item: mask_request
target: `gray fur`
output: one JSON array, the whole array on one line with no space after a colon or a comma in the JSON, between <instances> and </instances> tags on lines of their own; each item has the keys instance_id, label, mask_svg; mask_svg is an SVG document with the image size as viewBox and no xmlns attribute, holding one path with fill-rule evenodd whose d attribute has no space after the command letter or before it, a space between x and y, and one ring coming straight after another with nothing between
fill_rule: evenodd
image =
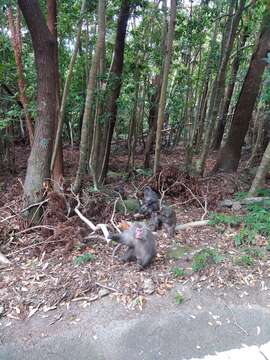
<instances>
[{"instance_id":1,"label":"gray fur","mask_svg":"<svg viewBox=\"0 0 270 360\"><path fill-rule=\"evenodd\" d=\"M119 234L110 235L111 239L127 246L128 248L126 252L123 256L121 260L126 262L127 261L137 261L137 264L144 268L150 264L156 255L156 246L154 234L150 230L145 224L138 223L134 223L126 230ZM141 230L140 237L136 239L136 231L137 229Z\"/></svg>"}]
</instances>

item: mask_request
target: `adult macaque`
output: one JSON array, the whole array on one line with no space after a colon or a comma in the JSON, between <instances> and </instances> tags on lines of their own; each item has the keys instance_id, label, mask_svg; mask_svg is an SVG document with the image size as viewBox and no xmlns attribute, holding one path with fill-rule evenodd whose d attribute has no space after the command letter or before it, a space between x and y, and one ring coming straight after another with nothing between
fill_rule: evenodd
<instances>
[{"instance_id":1,"label":"adult macaque","mask_svg":"<svg viewBox=\"0 0 270 360\"><path fill-rule=\"evenodd\" d=\"M120 259L125 262L130 261L137 261L137 264L143 268L149 265L152 261L156 255L156 245L154 236L152 232L144 224L140 223L134 223L126 230L119 234L110 235L110 239L120 243L126 245L128 248L124 255Z\"/></svg>"},{"instance_id":2,"label":"adult macaque","mask_svg":"<svg viewBox=\"0 0 270 360\"><path fill-rule=\"evenodd\" d=\"M166 206L163 206L160 213L161 222L164 227L166 232L169 236L169 237L173 237L175 233L176 221L176 214L175 210L170 207Z\"/></svg>"},{"instance_id":3,"label":"adult macaque","mask_svg":"<svg viewBox=\"0 0 270 360\"><path fill-rule=\"evenodd\" d=\"M162 222L161 215L157 212L152 212L151 216L148 222L148 227L149 227L151 231L155 231L160 230L162 226Z\"/></svg>"},{"instance_id":4,"label":"adult macaque","mask_svg":"<svg viewBox=\"0 0 270 360\"><path fill-rule=\"evenodd\" d=\"M141 206L140 213L145 215L147 216L151 216L152 213L158 211L159 211L160 207L159 197L157 193L150 188L152 187L146 186L144 189L144 196L143 205Z\"/></svg>"}]
</instances>

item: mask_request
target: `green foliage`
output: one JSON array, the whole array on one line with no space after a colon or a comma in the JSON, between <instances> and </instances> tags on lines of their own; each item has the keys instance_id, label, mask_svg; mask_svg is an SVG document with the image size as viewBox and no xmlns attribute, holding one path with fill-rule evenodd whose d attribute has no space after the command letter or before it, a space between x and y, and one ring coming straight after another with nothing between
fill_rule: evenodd
<instances>
[{"instance_id":1,"label":"green foliage","mask_svg":"<svg viewBox=\"0 0 270 360\"><path fill-rule=\"evenodd\" d=\"M175 301L177 305L178 305L182 304L184 300L183 295L179 292L177 292L175 296Z\"/></svg>"},{"instance_id":2,"label":"green foliage","mask_svg":"<svg viewBox=\"0 0 270 360\"><path fill-rule=\"evenodd\" d=\"M248 212L243 218L243 227L235 238L235 243L237 246L245 244L255 244L255 239L256 233L270 238L270 220L269 211L263 207L263 204L254 204L248 206Z\"/></svg>"},{"instance_id":3,"label":"green foliage","mask_svg":"<svg viewBox=\"0 0 270 360\"><path fill-rule=\"evenodd\" d=\"M243 248L243 252L247 255L254 257L252 258L262 259L264 257L265 253L265 251L262 251L264 250L256 247L249 247L244 249Z\"/></svg>"},{"instance_id":4,"label":"green foliage","mask_svg":"<svg viewBox=\"0 0 270 360\"><path fill-rule=\"evenodd\" d=\"M119 200L116 205L116 211L122 214L123 214L126 212L130 214L131 213L135 213L139 211L140 205L137 199L127 199L125 200Z\"/></svg>"},{"instance_id":5,"label":"green foliage","mask_svg":"<svg viewBox=\"0 0 270 360\"><path fill-rule=\"evenodd\" d=\"M253 266L254 265L254 261L252 257L249 255L245 255L241 256L235 259L235 262L237 265L249 267L249 266Z\"/></svg>"},{"instance_id":6,"label":"green foliage","mask_svg":"<svg viewBox=\"0 0 270 360\"><path fill-rule=\"evenodd\" d=\"M223 224L227 225L236 226L240 225L242 221L241 217L235 216L236 215L231 215L220 213L211 213L209 219L210 217L210 224L212 225Z\"/></svg>"},{"instance_id":7,"label":"green foliage","mask_svg":"<svg viewBox=\"0 0 270 360\"><path fill-rule=\"evenodd\" d=\"M186 275L185 271L184 270L184 269L177 267L175 267L171 269L171 272L175 278L180 277L182 277Z\"/></svg>"},{"instance_id":8,"label":"green foliage","mask_svg":"<svg viewBox=\"0 0 270 360\"><path fill-rule=\"evenodd\" d=\"M196 254L194 255L192 263L192 270L195 272L199 271L211 264L216 264L222 261L223 258L221 257L215 249L206 248L201 250Z\"/></svg>"},{"instance_id":9,"label":"green foliage","mask_svg":"<svg viewBox=\"0 0 270 360\"><path fill-rule=\"evenodd\" d=\"M91 253L83 253L85 254L75 257L74 263L75 261L75 265L78 265L79 266L91 261L94 261L95 260L95 256Z\"/></svg>"}]
</instances>

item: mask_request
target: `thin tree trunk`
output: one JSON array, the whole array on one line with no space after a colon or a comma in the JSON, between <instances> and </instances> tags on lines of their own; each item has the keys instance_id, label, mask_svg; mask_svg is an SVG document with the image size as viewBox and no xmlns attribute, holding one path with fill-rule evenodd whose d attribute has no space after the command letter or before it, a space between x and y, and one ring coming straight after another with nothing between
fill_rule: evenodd
<instances>
[{"instance_id":1,"label":"thin tree trunk","mask_svg":"<svg viewBox=\"0 0 270 360\"><path fill-rule=\"evenodd\" d=\"M220 105L224 96L225 84L226 72L227 66L233 46L234 41L236 34L237 29L239 24L246 0L241 0L239 8L235 15L231 18L232 13L235 5L235 0L231 0L230 11L230 16L227 22L226 29L224 35L222 48L221 53L221 59L219 68L217 76L215 80L210 102L208 114L208 123L205 135L204 142L201 155L196 167L199 174L202 174L204 170L205 164L209 150L211 140L211 136L214 128L218 113Z\"/></svg>"},{"instance_id":2,"label":"thin tree trunk","mask_svg":"<svg viewBox=\"0 0 270 360\"><path fill-rule=\"evenodd\" d=\"M14 23L14 19L11 4L7 11L9 28L11 35L11 40L14 53L16 66L18 77L18 81L19 95L21 103L23 107L26 123L30 143L31 147L33 143L34 133L31 117L28 110L28 101L27 97L25 93L25 82L21 54L22 56L21 35L20 22L19 13L19 9L17 5L16 10L16 26Z\"/></svg>"},{"instance_id":3,"label":"thin tree trunk","mask_svg":"<svg viewBox=\"0 0 270 360\"><path fill-rule=\"evenodd\" d=\"M135 77L136 87L135 91L134 102L133 108L132 115L129 126L128 143L128 158L126 167L128 171L130 168L130 159L131 161L131 169L133 169L134 155L135 148L134 148L137 131L136 132L137 126L138 113L137 115L138 106L139 84L140 79L136 76Z\"/></svg>"},{"instance_id":4,"label":"thin tree trunk","mask_svg":"<svg viewBox=\"0 0 270 360\"><path fill-rule=\"evenodd\" d=\"M255 142L252 145L252 153L248 161L247 162L246 167L252 167L255 165L255 161L257 157L259 154L260 148L262 144L263 134L264 121L262 112L262 108L257 111L257 115L256 122L258 124L257 129Z\"/></svg>"},{"instance_id":5,"label":"thin tree trunk","mask_svg":"<svg viewBox=\"0 0 270 360\"><path fill-rule=\"evenodd\" d=\"M48 12L47 25L49 30L54 37L56 42L56 45L54 53L54 69L55 73L56 93L56 101L55 114L54 129L56 135L58 125L58 121L60 100L60 81L59 68L58 53L57 30L57 0L47 0L47 14ZM57 148L53 170L52 168L53 187L55 190L59 190L62 182L64 169L63 160L63 154L62 143L61 138Z\"/></svg>"},{"instance_id":6,"label":"thin tree trunk","mask_svg":"<svg viewBox=\"0 0 270 360\"><path fill-rule=\"evenodd\" d=\"M270 4L268 4L266 12L264 16L260 35L255 49L251 59L248 71L243 84L235 110L228 136L226 143L219 153L217 161L213 170L216 171L220 170L229 172L237 170L241 155L241 151L255 104L259 91L262 78L267 62L264 60L267 54L270 50Z\"/></svg>"},{"instance_id":7,"label":"thin tree trunk","mask_svg":"<svg viewBox=\"0 0 270 360\"><path fill-rule=\"evenodd\" d=\"M110 89L106 104L105 110L108 115L108 123L106 133L105 151L100 178L101 183L106 177L108 170L111 147L111 143L115 125L117 112L117 100L119 96L122 82L121 78L122 74L124 57L125 41L127 25L130 12L130 0L122 0L118 19L116 36L114 52L114 56L112 66L109 83L110 83Z\"/></svg>"},{"instance_id":8,"label":"thin tree trunk","mask_svg":"<svg viewBox=\"0 0 270 360\"><path fill-rule=\"evenodd\" d=\"M157 127L156 137L155 154L153 171L155 175L158 171L160 160L161 135L164 117L164 113L166 102L166 96L168 80L169 73L171 60L174 33L176 14L176 0L171 0L171 5L170 12L171 10L167 39L167 46L164 63L164 67L162 83L158 112Z\"/></svg>"},{"instance_id":9,"label":"thin tree trunk","mask_svg":"<svg viewBox=\"0 0 270 360\"><path fill-rule=\"evenodd\" d=\"M56 101L56 97L54 63L54 58L56 43L55 39L51 34L47 26L37 0L19 0L18 2L30 32L32 40L35 56L35 60L37 71L37 115L34 139L28 163L26 176L24 186L24 195L26 206L35 203L42 199L43 189L43 184L45 179L50 177L49 165L51 156Z\"/></svg>"},{"instance_id":10,"label":"thin tree trunk","mask_svg":"<svg viewBox=\"0 0 270 360\"><path fill-rule=\"evenodd\" d=\"M265 180L266 175L269 170L270 162L270 143L269 143L264 153L262 160L258 169L255 177L253 181L250 189L248 195L250 197L252 197L256 195L256 191L261 188L263 187Z\"/></svg>"},{"instance_id":11,"label":"thin tree trunk","mask_svg":"<svg viewBox=\"0 0 270 360\"><path fill-rule=\"evenodd\" d=\"M69 65L67 75L64 86L59 114L57 127L54 145L50 167L52 172L55 162L59 144L61 137L64 120L65 110L67 99L70 84L72 77L73 70L77 55L79 47L83 20L83 15L85 11L86 5L86 0L83 0L81 5L80 16L78 23L78 27L76 39L74 48Z\"/></svg>"},{"instance_id":12,"label":"thin tree trunk","mask_svg":"<svg viewBox=\"0 0 270 360\"><path fill-rule=\"evenodd\" d=\"M232 65L231 76L227 90L221 114L219 114L219 120L214 139L213 146L213 150L217 150L220 148L224 133L231 101L233 94L237 77L238 71L240 65L241 59L242 49L244 46L248 37L247 27L245 27L242 38L241 38L238 51L237 52Z\"/></svg>"},{"instance_id":13,"label":"thin tree trunk","mask_svg":"<svg viewBox=\"0 0 270 360\"><path fill-rule=\"evenodd\" d=\"M155 92L152 94L150 102L150 106L148 118L148 123L149 131L146 139L144 155L144 168L146 169L150 168L150 164L151 152L153 144L153 142L155 138L157 123L158 108L158 104L160 96L161 86L161 80L160 75L161 77L162 70L161 69L161 73L155 77L153 81L153 85L155 88Z\"/></svg>"},{"instance_id":14,"label":"thin tree trunk","mask_svg":"<svg viewBox=\"0 0 270 360\"><path fill-rule=\"evenodd\" d=\"M80 154L79 163L73 190L76 194L80 191L83 178L85 174L86 167L87 163L87 158L88 150L90 146L89 141L89 132L90 124L94 122L92 107L93 109L94 92L98 67L103 50L105 38L105 0L99 0L98 7L98 38L97 40L95 54L92 60L91 67L89 73L89 78L83 120L81 133Z\"/></svg>"}]
</instances>

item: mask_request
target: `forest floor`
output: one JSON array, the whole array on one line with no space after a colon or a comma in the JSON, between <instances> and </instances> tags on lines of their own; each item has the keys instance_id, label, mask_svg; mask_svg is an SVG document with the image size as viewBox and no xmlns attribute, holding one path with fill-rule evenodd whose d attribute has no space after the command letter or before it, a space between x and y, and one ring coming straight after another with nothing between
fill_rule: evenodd
<instances>
[{"instance_id":1,"label":"forest floor","mask_svg":"<svg viewBox=\"0 0 270 360\"><path fill-rule=\"evenodd\" d=\"M130 308L143 308L149 294L165 295L176 283L190 286L194 289L219 289L256 287L265 291L265 281L270 275L270 258L267 250L268 240L266 236L255 234L253 246L236 246L235 238L242 229L242 224L191 227L185 230L178 231L173 239L167 238L161 229L158 234L158 254L153 264L141 272L135 263L122 263L112 255L115 245L107 243L98 237L85 242L84 239L90 231L77 215L71 212L68 218L65 201L54 192L44 188L48 200L44 208L43 227L36 228L22 218L22 182L26 171L27 153L19 145L16 149L16 174L2 173L0 179L0 250L11 261L11 265L0 268L0 315L15 319L23 319L31 317L38 311L46 312L74 302L86 307L92 302L109 295ZM210 175L203 178L193 178L180 171L177 165L183 163L183 152L180 147L172 152L165 153L162 158L163 170L157 180L148 176L142 169L127 176L124 171L127 158L121 149L115 151L111 167L111 172L103 193L92 192L89 178L84 191L81 195L81 212L94 223L112 223L112 216L115 223L125 220L133 220L133 215L114 211L118 197L113 190L121 183L128 199L140 198L142 189L146 184L166 190L163 200L176 209L178 225L210 217L210 212L225 213L236 217L246 212L244 208L232 210L221 207L221 200L233 198L236 193L248 191L252 176L244 169L244 162L238 174L224 174ZM72 183L78 157L78 150L65 147L64 152L66 171L65 200L70 199L71 208L77 204L68 189L68 184ZM215 160L215 153L208 161L207 168L211 169ZM142 161L142 156L137 156L136 162L138 169ZM182 299L180 292L174 300L180 303Z\"/></svg>"}]
</instances>

